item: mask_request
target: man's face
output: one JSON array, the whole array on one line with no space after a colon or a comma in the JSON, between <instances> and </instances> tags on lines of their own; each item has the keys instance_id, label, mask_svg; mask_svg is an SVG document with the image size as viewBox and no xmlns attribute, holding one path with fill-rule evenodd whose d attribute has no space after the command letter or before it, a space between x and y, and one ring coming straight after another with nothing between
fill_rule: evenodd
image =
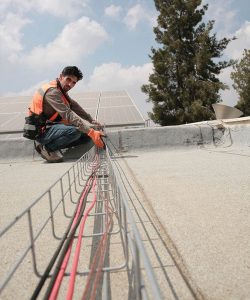
<instances>
[{"instance_id":1,"label":"man's face","mask_svg":"<svg viewBox=\"0 0 250 300\"><path fill-rule=\"evenodd\" d=\"M78 81L76 76L67 76L69 75L64 76L61 74L59 78L59 81L61 85L63 90L66 92L67 92L74 87L77 82Z\"/></svg>"}]
</instances>

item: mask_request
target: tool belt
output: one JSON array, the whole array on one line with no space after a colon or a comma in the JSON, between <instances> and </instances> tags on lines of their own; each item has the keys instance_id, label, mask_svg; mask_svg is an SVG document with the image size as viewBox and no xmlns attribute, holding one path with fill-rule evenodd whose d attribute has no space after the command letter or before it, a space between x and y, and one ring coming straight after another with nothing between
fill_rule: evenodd
<instances>
[{"instance_id":1,"label":"tool belt","mask_svg":"<svg viewBox=\"0 0 250 300\"><path fill-rule=\"evenodd\" d=\"M44 131L46 127L46 121L47 119L43 113L42 113L39 115L36 114L32 112L30 116L26 117L25 118L24 130L23 137L33 140L36 140Z\"/></svg>"}]
</instances>

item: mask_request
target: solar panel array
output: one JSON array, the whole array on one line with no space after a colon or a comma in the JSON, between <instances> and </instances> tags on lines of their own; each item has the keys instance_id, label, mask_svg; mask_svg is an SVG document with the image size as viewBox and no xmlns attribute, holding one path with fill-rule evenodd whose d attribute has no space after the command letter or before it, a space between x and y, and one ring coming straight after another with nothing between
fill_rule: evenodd
<instances>
[{"instance_id":1,"label":"solar panel array","mask_svg":"<svg viewBox=\"0 0 250 300\"><path fill-rule=\"evenodd\" d=\"M22 130L24 122L24 117L26 116L27 112L27 108L30 102L30 97L23 96L15 97L17 96L13 97L1 97L0 100L0 131L11 131Z\"/></svg>"},{"instance_id":2,"label":"solar panel array","mask_svg":"<svg viewBox=\"0 0 250 300\"><path fill-rule=\"evenodd\" d=\"M71 93L71 97L77 101L93 118L97 119L108 127L113 126L133 126L137 125L141 126L144 125L145 121L135 104L126 91L107 91L105 92L88 92L75 94ZM24 121L31 100L31 96L16 96L12 97L0 97L0 132L20 131L23 129Z\"/></svg>"}]
</instances>

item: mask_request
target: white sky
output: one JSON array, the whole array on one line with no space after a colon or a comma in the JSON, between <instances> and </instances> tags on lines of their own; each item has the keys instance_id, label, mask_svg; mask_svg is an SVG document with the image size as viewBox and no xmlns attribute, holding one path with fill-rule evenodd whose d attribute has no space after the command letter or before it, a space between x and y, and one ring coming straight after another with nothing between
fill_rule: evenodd
<instances>
[{"instance_id":1,"label":"white sky","mask_svg":"<svg viewBox=\"0 0 250 300\"><path fill-rule=\"evenodd\" d=\"M149 56L151 47L156 45L152 28L155 23L157 13L154 6L154 1L146 0L119 0L113 1L85 0L0 0L0 55L1 75L0 96L21 94L26 95L31 94L43 82L56 78L65 65L76 65L84 72L84 80L80 81L72 91L106 90L117 90L124 89L128 91L145 117L152 106L146 102L147 96L140 91L141 85L147 82L152 66ZM206 15L206 20L215 19L215 28L218 38L227 37L235 35L238 39L232 42L224 52L224 58L240 59L245 48L250 50L250 0L207 0L202 3L209 3L209 9ZM231 86L230 74L231 69L227 68L220 76L221 80L230 86L230 90L222 93L223 102L229 105L235 105L237 101L237 95Z\"/></svg>"}]
</instances>

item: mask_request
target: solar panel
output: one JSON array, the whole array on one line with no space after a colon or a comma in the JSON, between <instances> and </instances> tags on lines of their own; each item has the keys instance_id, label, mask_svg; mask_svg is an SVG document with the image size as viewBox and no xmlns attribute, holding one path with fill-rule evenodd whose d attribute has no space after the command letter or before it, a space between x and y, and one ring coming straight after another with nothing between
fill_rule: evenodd
<instances>
[{"instance_id":1,"label":"solar panel","mask_svg":"<svg viewBox=\"0 0 250 300\"><path fill-rule=\"evenodd\" d=\"M130 98L126 97L109 97L105 98L101 97L100 106L101 107L109 107L113 106L117 107L126 106L128 105L133 106L133 103L132 103Z\"/></svg>"},{"instance_id":2,"label":"solar panel","mask_svg":"<svg viewBox=\"0 0 250 300\"><path fill-rule=\"evenodd\" d=\"M72 98L76 97L79 98L84 98L93 99L91 98L97 99L99 98L100 92L99 92L93 91L95 92L87 92L79 93L69 92L69 95L73 97Z\"/></svg>"},{"instance_id":3,"label":"solar panel","mask_svg":"<svg viewBox=\"0 0 250 300\"><path fill-rule=\"evenodd\" d=\"M102 124L103 122L106 126L110 125L114 125L118 126L122 125L137 124L141 122L141 118L138 112L132 107L105 107L100 110L98 115L98 119Z\"/></svg>"},{"instance_id":4,"label":"solar panel","mask_svg":"<svg viewBox=\"0 0 250 300\"><path fill-rule=\"evenodd\" d=\"M139 125L144 125L145 120L144 119L132 100L129 96L126 91L106 91L102 92L87 92L74 94L73 92L70 96L75 100L94 118L96 118L107 126ZM24 119L27 114L27 111L31 101L32 96L16 96L14 97L0 97L0 132L13 131L22 131L24 124Z\"/></svg>"},{"instance_id":5,"label":"solar panel","mask_svg":"<svg viewBox=\"0 0 250 300\"><path fill-rule=\"evenodd\" d=\"M116 126L141 124L142 125L145 123L144 119L132 100L129 96L126 91L108 91L106 92L101 92L100 99L100 103L98 113L98 117L99 121L104 123L108 126L112 126L116 125Z\"/></svg>"},{"instance_id":6,"label":"solar panel","mask_svg":"<svg viewBox=\"0 0 250 300\"><path fill-rule=\"evenodd\" d=\"M103 91L105 92L101 92L102 99L103 98L112 96L110 97L117 97L121 96L128 97L128 95L126 91Z\"/></svg>"},{"instance_id":7,"label":"solar panel","mask_svg":"<svg viewBox=\"0 0 250 300\"><path fill-rule=\"evenodd\" d=\"M29 103L31 100L32 96L12 96L10 97L0 97L0 104L3 103Z\"/></svg>"}]
</instances>

